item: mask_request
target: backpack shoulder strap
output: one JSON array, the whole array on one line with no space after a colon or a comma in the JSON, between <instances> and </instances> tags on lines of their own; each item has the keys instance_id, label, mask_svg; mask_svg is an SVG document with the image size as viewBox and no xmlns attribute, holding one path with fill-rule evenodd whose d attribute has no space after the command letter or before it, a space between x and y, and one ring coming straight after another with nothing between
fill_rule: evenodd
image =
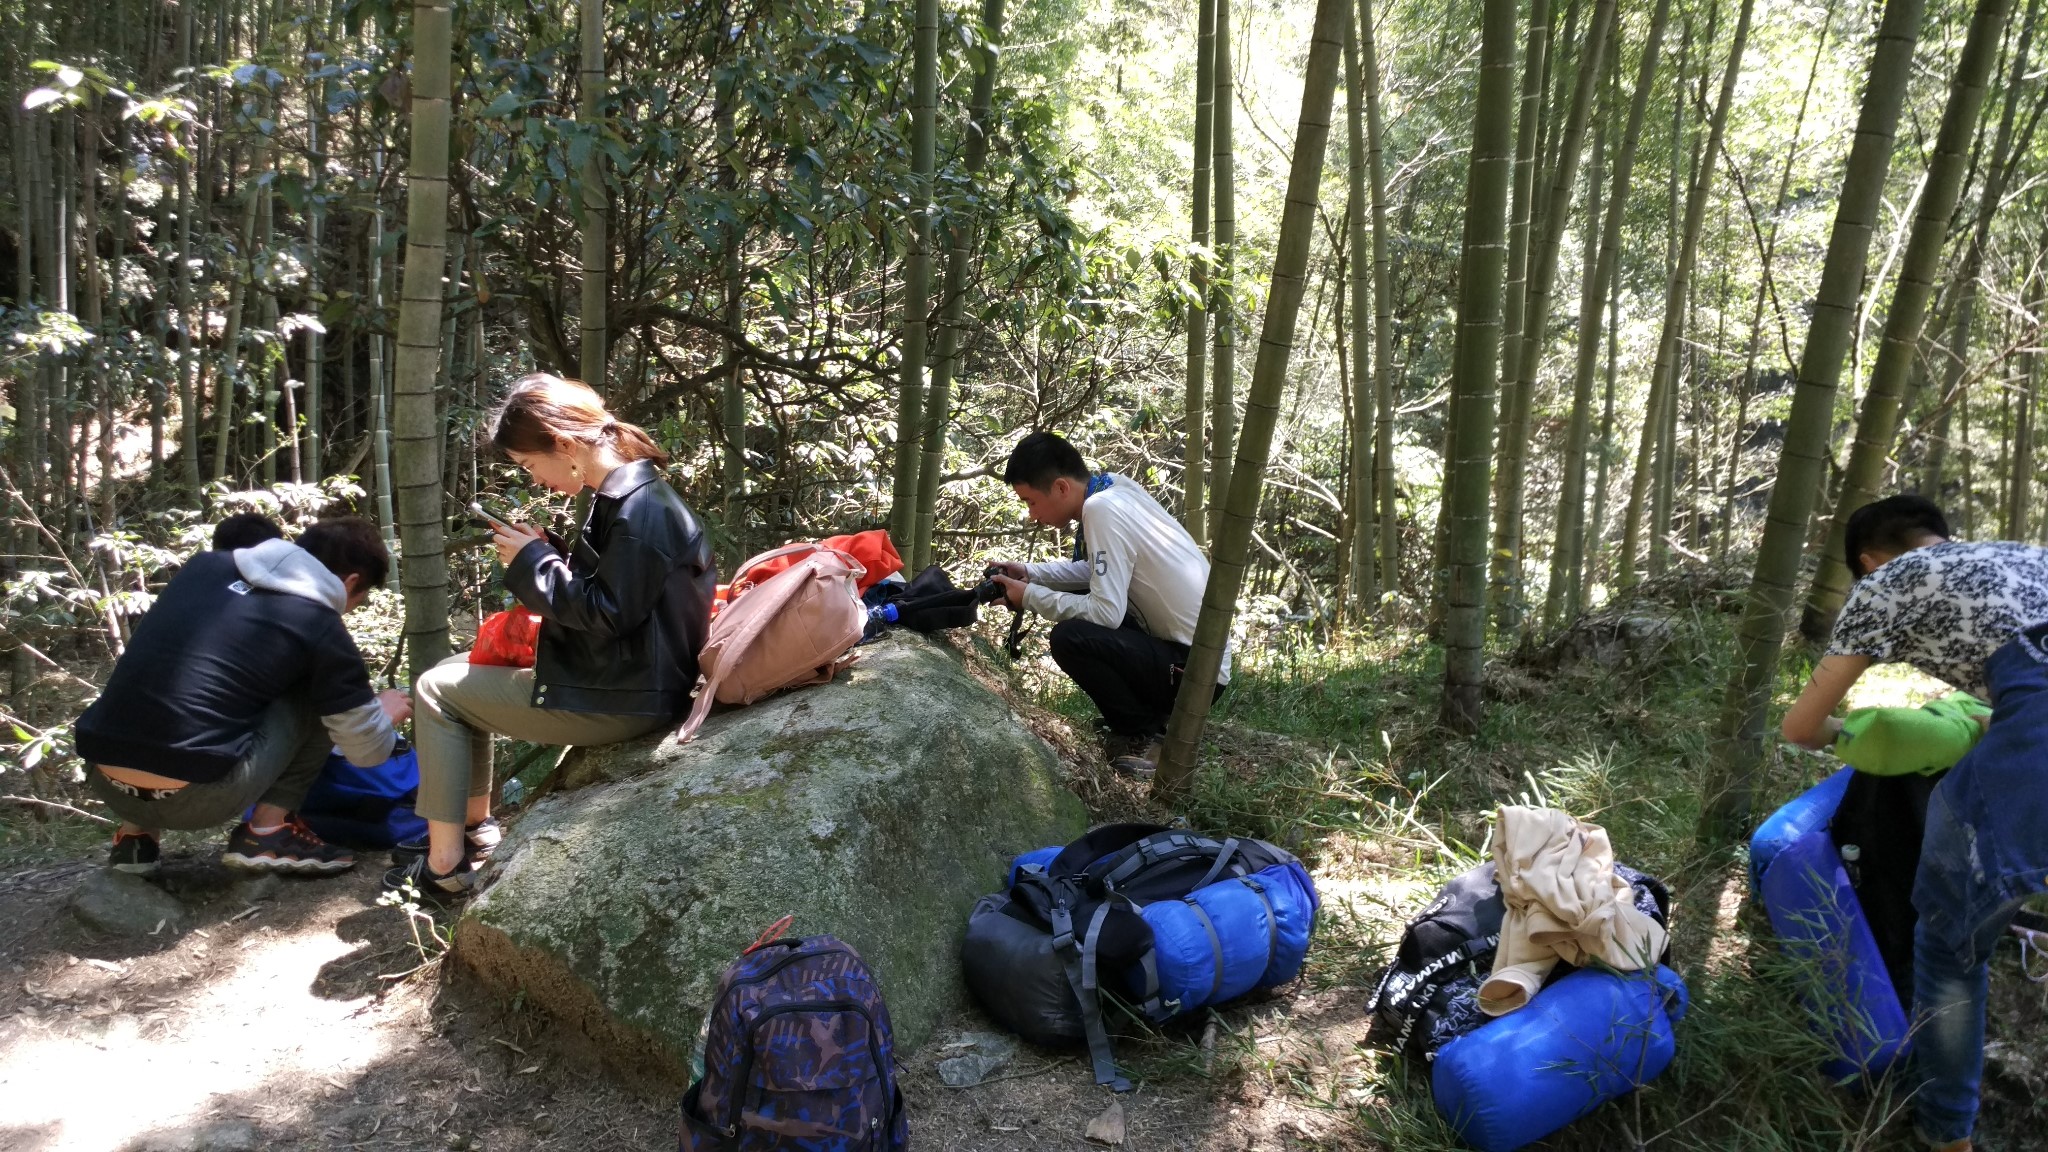
<instances>
[{"instance_id":1,"label":"backpack shoulder strap","mask_svg":"<svg viewBox=\"0 0 2048 1152\"><path fill-rule=\"evenodd\" d=\"M676 734L679 743L686 743L694 738L703 725L716 698L716 674L709 676L701 674L691 694L691 707Z\"/></svg>"},{"instance_id":2,"label":"backpack shoulder strap","mask_svg":"<svg viewBox=\"0 0 2048 1152\"><path fill-rule=\"evenodd\" d=\"M1097 906L1084 931L1077 939L1069 907L1063 901L1054 904L1051 910L1054 951L1061 957L1083 1019L1084 1030L1097 1084L1108 1085L1116 1093L1130 1092L1130 1082L1117 1072L1099 998L1096 947L1101 929L1111 907L1107 902Z\"/></svg>"}]
</instances>

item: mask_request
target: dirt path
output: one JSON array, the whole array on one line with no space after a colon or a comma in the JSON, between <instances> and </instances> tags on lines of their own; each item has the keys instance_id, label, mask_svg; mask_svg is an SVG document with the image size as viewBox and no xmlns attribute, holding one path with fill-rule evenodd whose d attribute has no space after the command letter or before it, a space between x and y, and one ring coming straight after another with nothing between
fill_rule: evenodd
<instances>
[{"instance_id":1,"label":"dirt path","mask_svg":"<svg viewBox=\"0 0 2048 1152\"><path fill-rule=\"evenodd\" d=\"M194 910L186 925L135 938L100 937L73 918L66 900L98 861L76 861L0 879L0 1150L12 1152L237 1152L259 1149L607 1149L674 1148L673 1096L627 1086L551 1038L545 1018L480 998L435 965L405 976L422 963L398 910L375 906L376 869L329 880L239 881L210 853L167 860L163 882ZM1126 1148L1143 1152L1232 1152L1357 1147L1333 1122L1347 1111L1305 1107L1294 1095L1270 1090L1276 1080L1327 1084L1335 1104L1348 1066L1356 1078L1359 996L1340 991L1244 1008L1225 1016L1216 1075L1170 1074L1199 1047L1161 1043L1151 1055L1168 1087L1145 1087L1125 1098ZM1079 1149L1088 1122L1110 1102L1080 1060L1025 1049L979 1087L948 1088L933 1071L953 1031L988 1027L964 1016L902 1069L920 1148L935 1150Z\"/></svg>"}]
</instances>

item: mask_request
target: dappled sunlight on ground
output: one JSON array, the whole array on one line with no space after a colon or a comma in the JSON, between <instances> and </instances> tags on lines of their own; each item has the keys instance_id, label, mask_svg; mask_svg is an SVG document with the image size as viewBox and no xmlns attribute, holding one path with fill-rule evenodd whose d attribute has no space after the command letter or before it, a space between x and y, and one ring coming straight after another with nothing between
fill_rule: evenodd
<instances>
[{"instance_id":1,"label":"dappled sunlight on ground","mask_svg":"<svg viewBox=\"0 0 2048 1152\"><path fill-rule=\"evenodd\" d=\"M37 1152L129 1148L155 1134L222 1118L222 1113L264 1126L301 1121L308 1105L371 1069L395 1039L369 995L330 1000L315 992L324 969L357 949L337 935L331 915L283 928L257 927L227 944L233 929L194 930L163 954L117 962L54 957L24 980L31 1003L0 1028L0 1112L9 1126L41 1131ZM150 979L145 971L204 974L201 980Z\"/></svg>"},{"instance_id":2,"label":"dappled sunlight on ground","mask_svg":"<svg viewBox=\"0 0 2048 1152\"><path fill-rule=\"evenodd\" d=\"M1876 664L1861 676L1849 694L1847 702L1849 708L1878 707L1915 707L1948 694L1954 690L1941 681L1921 673L1906 664Z\"/></svg>"}]
</instances>

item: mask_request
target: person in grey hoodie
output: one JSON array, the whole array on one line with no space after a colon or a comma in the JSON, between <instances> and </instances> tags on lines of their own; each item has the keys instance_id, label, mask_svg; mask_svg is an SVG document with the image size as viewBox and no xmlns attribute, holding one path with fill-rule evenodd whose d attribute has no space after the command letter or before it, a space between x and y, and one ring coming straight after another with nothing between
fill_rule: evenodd
<instances>
[{"instance_id":1,"label":"person in grey hoodie","mask_svg":"<svg viewBox=\"0 0 2048 1152\"><path fill-rule=\"evenodd\" d=\"M206 551L189 559L142 617L100 696L76 722L76 743L90 787L123 822L116 832L109 866L134 874L152 874L159 866L158 831L205 829L254 811L232 831L223 862L236 868L311 874L342 872L354 864L353 853L323 841L294 814L334 748L360 766L376 766L392 756L397 725L411 716L409 696L396 689L378 693L341 615L361 605L386 578L390 561L375 526L358 516L320 520L293 542L275 539L230 552Z\"/></svg>"}]
</instances>

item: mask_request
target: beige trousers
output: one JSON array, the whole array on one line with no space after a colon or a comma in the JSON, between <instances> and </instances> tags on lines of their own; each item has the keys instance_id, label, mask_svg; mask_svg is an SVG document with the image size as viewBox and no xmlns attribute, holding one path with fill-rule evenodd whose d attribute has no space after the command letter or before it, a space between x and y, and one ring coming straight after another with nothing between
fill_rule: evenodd
<instances>
[{"instance_id":1,"label":"beige trousers","mask_svg":"<svg viewBox=\"0 0 2048 1152\"><path fill-rule=\"evenodd\" d=\"M425 820L465 823L468 798L489 794L492 784L493 734L542 745L591 746L621 742L673 724L669 717L575 712L533 706L534 674L533 669L470 664L466 653L451 656L423 674L414 684L413 730L421 777L416 811Z\"/></svg>"}]
</instances>

